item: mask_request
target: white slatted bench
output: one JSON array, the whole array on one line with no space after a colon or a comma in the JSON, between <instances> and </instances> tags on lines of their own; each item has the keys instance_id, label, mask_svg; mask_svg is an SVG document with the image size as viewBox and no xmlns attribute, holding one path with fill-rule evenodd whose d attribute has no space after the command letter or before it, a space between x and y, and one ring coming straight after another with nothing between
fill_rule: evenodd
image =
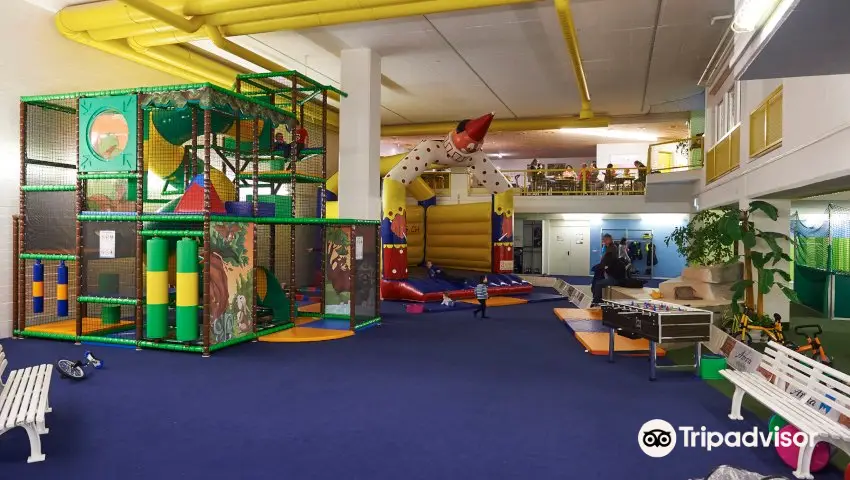
<instances>
[{"instance_id":1,"label":"white slatted bench","mask_svg":"<svg viewBox=\"0 0 850 480\"><path fill-rule=\"evenodd\" d=\"M30 443L31 452L27 463L44 461L46 456L42 453L40 435L47 434L49 430L45 425L45 414L51 411L48 400L49 385L52 377L53 365L45 364L18 370L14 370L10 372L5 384L2 381L2 375L8 364L1 346L0 347L0 435L16 427L21 427L26 430Z\"/></svg>"},{"instance_id":2,"label":"white slatted bench","mask_svg":"<svg viewBox=\"0 0 850 480\"><path fill-rule=\"evenodd\" d=\"M832 444L846 452L850 452L850 429L825 414L821 407L826 407L835 415L850 416L850 376L844 374L774 342L768 342L759 369L763 371L745 372L729 369L719 372L735 386L729 418L742 421L741 408L744 395L749 395L805 433L815 441L800 449L797 468L792 474L799 479L814 479L809 469L815 443L822 441Z\"/></svg>"}]
</instances>

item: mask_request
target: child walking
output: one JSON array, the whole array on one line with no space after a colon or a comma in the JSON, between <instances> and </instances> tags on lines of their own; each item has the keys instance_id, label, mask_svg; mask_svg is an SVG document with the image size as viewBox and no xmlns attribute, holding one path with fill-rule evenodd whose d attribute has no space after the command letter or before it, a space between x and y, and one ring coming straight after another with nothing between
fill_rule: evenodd
<instances>
[{"instance_id":1,"label":"child walking","mask_svg":"<svg viewBox=\"0 0 850 480\"><path fill-rule=\"evenodd\" d=\"M488 294L487 285L488 281L486 276L482 275L479 281L474 290L476 298L479 302L479 306L473 313L474 317L477 317L479 312L481 312L481 318L484 319L489 318L486 314L486 302L488 298Z\"/></svg>"}]
</instances>

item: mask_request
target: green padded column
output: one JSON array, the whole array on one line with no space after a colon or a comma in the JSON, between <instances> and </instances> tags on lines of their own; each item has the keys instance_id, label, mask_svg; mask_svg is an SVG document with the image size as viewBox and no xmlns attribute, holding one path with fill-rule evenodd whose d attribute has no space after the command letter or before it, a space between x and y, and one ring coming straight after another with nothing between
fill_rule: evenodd
<instances>
[{"instance_id":1,"label":"green padded column","mask_svg":"<svg viewBox=\"0 0 850 480\"><path fill-rule=\"evenodd\" d=\"M152 238L147 241L147 296L146 301L147 321L146 334L147 338L156 339L164 338L167 334L168 324L168 241L163 238Z\"/></svg>"},{"instance_id":2,"label":"green padded column","mask_svg":"<svg viewBox=\"0 0 850 480\"><path fill-rule=\"evenodd\" d=\"M177 340L182 341L193 341L199 339L198 312L198 243L194 240L185 238L177 242L176 259L176 284L177 290L176 305Z\"/></svg>"}]
</instances>

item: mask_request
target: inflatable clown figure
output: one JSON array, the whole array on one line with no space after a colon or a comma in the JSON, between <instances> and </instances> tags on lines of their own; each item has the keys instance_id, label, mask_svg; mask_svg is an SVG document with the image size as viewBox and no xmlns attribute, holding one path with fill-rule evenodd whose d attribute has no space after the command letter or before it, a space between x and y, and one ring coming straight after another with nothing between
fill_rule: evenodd
<instances>
[{"instance_id":1,"label":"inflatable clown figure","mask_svg":"<svg viewBox=\"0 0 850 480\"><path fill-rule=\"evenodd\" d=\"M475 119L461 121L456 128L441 140L423 140L398 163L383 179L382 204L383 208L382 233L383 249L383 275L385 279L399 280L407 278L406 197L406 188L432 165L451 167L467 167L470 175L481 185L493 194L493 245L494 249L493 264L495 272L511 271L513 267L511 247L512 243L513 195L511 183L490 161L482 149L483 142L495 114L491 113Z\"/></svg>"}]
</instances>

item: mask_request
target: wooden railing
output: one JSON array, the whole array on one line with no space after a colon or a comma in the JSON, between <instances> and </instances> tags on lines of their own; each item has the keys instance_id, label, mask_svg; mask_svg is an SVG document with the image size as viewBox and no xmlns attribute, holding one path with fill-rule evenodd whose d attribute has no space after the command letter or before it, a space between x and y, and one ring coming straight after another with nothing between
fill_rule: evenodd
<instances>
[{"instance_id":1,"label":"wooden railing","mask_svg":"<svg viewBox=\"0 0 850 480\"><path fill-rule=\"evenodd\" d=\"M608 171L601 169L595 172L589 171L583 176L577 169L571 173L563 169L500 170L511 181L516 195L525 196L558 195L641 195L645 193L646 177L647 168L640 169L634 168L613 168ZM490 195L489 190L480 185L470 176L469 183L469 195Z\"/></svg>"}]
</instances>

